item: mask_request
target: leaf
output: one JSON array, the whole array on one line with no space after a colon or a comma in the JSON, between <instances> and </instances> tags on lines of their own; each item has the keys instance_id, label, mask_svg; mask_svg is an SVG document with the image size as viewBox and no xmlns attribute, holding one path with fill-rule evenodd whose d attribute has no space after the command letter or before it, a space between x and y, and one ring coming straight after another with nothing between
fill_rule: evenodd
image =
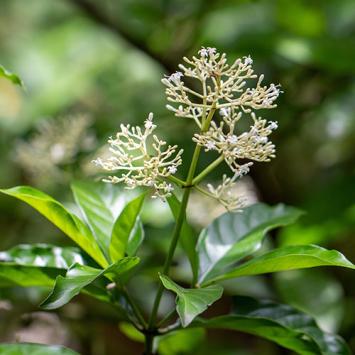
<instances>
[{"instance_id":1,"label":"leaf","mask_svg":"<svg viewBox=\"0 0 355 355\"><path fill-rule=\"evenodd\" d=\"M64 206L48 195L36 189L25 186L20 186L5 190L0 190L3 193L19 199L25 202L34 208L60 229L76 243L102 267L107 267L108 263L101 251L92 234L88 228L78 217L66 210Z\"/></svg>"},{"instance_id":2,"label":"leaf","mask_svg":"<svg viewBox=\"0 0 355 355\"><path fill-rule=\"evenodd\" d=\"M197 279L198 269L198 256L196 250L196 236L194 230L187 222L185 217L181 229L179 241L189 260L191 267L194 283ZM167 198L168 203L173 215L176 221L178 217L180 207L180 202L174 194Z\"/></svg>"},{"instance_id":3,"label":"leaf","mask_svg":"<svg viewBox=\"0 0 355 355\"><path fill-rule=\"evenodd\" d=\"M48 345L29 343L17 343L15 344L0 344L0 353L4 355L78 355L80 354L68 348L62 346L54 345Z\"/></svg>"},{"instance_id":4,"label":"leaf","mask_svg":"<svg viewBox=\"0 0 355 355\"><path fill-rule=\"evenodd\" d=\"M0 287L4 287L19 286L24 287L41 286L52 287L54 284L57 276L65 274L65 270L56 268L46 267L23 266L12 262L0 262Z\"/></svg>"},{"instance_id":5,"label":"leaf","mask_svg":"<svg viewBox=\"0 0 355 355\"><path fill-rule=\"evenodd\" d=\"M205 288L191 289L186 289L178 285L165 275L160 275L160 278L165 288L170 290L177 294L176 302L177 306L176 308L182 323L183 327L185 327L189 325L195 317L205 311L208 307L222 296L223 292L223 288L219 285L212 285Z\"/></svg>"},{"instance_id":6,"label":"leaf","mask_svg":"<svg viewBox=\"0 0 355 355\"><path fill-rule=\"evenodd\" d=\"M208 227L201 232L197 246L197 251L199 258L199 283L203 284L220 274L225 272L227 267L258 250L261 246L263 238L268 231L274 228L292 223L303 213L300 210L280 204L276 206L272 207L260 203L248 207L239 213L227 213L214 220Z\"/></svg>"},{"instance_id":7,"label":"leaf","mask_svg":"<svg viewBox=\"0 0 355 355\"><path fill-rule=\"evenodd\" d=\"M195 351L199 350L205 338L205 332L203 329L195 328L189 329L181 329L176 331L170 332L164 335L156 337L154 347L158 349L158 353L161 355L187 355L191 354Z\"/></svg>"},{"instance_id":8,"label":"leaf","mask_svg":"<svg viewBox=\"0 0 355 355\"><path fill-rule=\"evenodd\" d=\"M110 246L109 248L110 256L112 261L116 261L124 257L132 234L132 232L134 236L135 231L135 227L136 223L139 223L138 217L142 207L146 194L144 193L139 196L127 204L117 219L113 227Z\"/></svg>"},{"instance_id":9,"label":"leaf","mask_svg":"<svg viewBox=\"0 0 355 355\"><path fill-rule=\"evenodd\" d=\"M211 282L223 280L237 277L262 274L288 270L301 269L322 266L337 266L355 269L355 265L348 260L339 252L335 250L330 250L314 245L306 245L304 246L290 246L278 248L253 259L239 266L232 271L217 277L210 281Z\"/></svg>"},{"instance_id":10,"label":"leaf","mask_svg":"<svg viewBox=\"0 0 355 355\"><path fill-rule=\"evenodd\" d=\"M67 269L74 263L87 264L87 260L80 253L79 249L72 247L59 247L47 244L40 243L38 244L20 244L6 251L0 251L0 266L2 262L10 262L24 266L35 266L52 268Z\"/></svg>"},{"instance_id":11,"label":"leaf","mask_svg":"<svg viewBox=\"0 0 355 355\"><path fill-rule=\"evenodd\" d=\"M121 190L119 190L110 184L95 183L80 181L75 181L71 186L75 200L81 211L95 238L103 251L108 251L112 231L114 222L118 215L117 211L123 209L122 205L126 202Z\"/></svg>"},{"instance_id":12,"label":"leaf","mask_svg":"<svg viewBox=\"0 0 355 355\"><path fill-rule=\"evenodd\" d=\"M294 351L302 355L350 355L350 352L345 343L340 337L322 331L310 316L295 309L287 305L277 303L270 301L260 301L249 297L241 296L233 297L234 310L230 315L216 317L206 320L198 319L193 322L192 326L211 328L231 329L255 335L273 341L281 346Z\"/></svg>"},{"instance_id":13,"label":"leaf","mask_svg":"<svg viewBox=\"0 0 355 355\"><path fill-rule=\"evenodd\" d=\"M0 77L3 77L9 80L13 83L15 84L23 87L24 86L22 81L19 76L15 74L10 72L7 70L1 65L0 66Z\"/></svg>"},{"instance_id":14,"label":"leaf","mask_svg":"<svg viewBox=\"0 0 355 355\"><path fill-rule=\"evenodd\" d=\"M138 216L137 219L133 229L130 234L126 249L126 254L129 256L135 256L139 247L143 241L144 239L144 231L143 224Z\"/></svg>"},{"instance_id":15,"label":"leaf","mask_svg":"<svg viewBox=\"0 0 355 355\"><path fill-rule=\"evenodd\" d=\"M71 247L58 247L46 244L23 244L14 247L7 251L0 252L0 286L13 286L15 285L24 287L41 286L48 286L52 287L57 276L64 275L66 271L72 264L77 263L86 264L87 262L78 249Z\"/></svg>"},{"instance_id":16,"label":"leaf","mask_svg":"<svg viewBox=\"0 0 355 355\"><path fill-rule=\"evenodd\" d=\"M87 266L76 264L69 269L65 277L58 276L52 291L48 297L44 300L40 306L45 309L56 309L66 304L75 296L79 294L82 289L92 283L101 276L105 275L110 275L111 277L118 278L131 269L139 262L139 258L135 257L127 257L129 258L124 258L104 269L98 269Z\"/></svg>"}]
</instances>

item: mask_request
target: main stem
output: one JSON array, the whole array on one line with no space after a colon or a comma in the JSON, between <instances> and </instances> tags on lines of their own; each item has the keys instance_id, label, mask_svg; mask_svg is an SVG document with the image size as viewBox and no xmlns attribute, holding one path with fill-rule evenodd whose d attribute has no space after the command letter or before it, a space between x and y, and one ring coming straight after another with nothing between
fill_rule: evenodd
<instances>
[{"instance_id":1,"label":"main stem","mask_svg":"<svg viewBox=\"0 0 355 355\"><path fill-rule=\"evenodd\" d=\"M179 238L181 230L186 214L186 210L191 190L193 186L193 180L202 146L196 145L186 180L184 185L185 189L183 195L172 238L167 257L164 264L162 274L168 275L169 271L175 251ZM163 283L159 283L157 294L153 306L152 312L148 324L148 330L153 331L155 326L157 314L164 289ZM205 120L204 120L201 132L204 132L208 129L213 116L216 109L214 104ZM152 355L153 338L150 334L146 337L145 352L146 355Z\"/></svg>"}]
</instances>

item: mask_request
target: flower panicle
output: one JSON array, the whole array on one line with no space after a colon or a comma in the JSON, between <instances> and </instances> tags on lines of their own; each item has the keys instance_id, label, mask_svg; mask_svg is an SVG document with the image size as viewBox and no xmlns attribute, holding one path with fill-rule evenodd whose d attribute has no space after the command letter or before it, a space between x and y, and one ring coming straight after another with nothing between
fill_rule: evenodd
<instances>
[{"instance_id":1,"label":"flower panicle","mask_svg":"<svg viewBox=\"0 0 355 355\"><path fill-rule=\"evenodd\" d=\"M137 126L121 125L120 129L115 138L110 138L108 141L112 155L106 159L98 158L93 162L106 171L120 172L120 176L109 176L103 181L113 183L124 183L129 190L138 187L148 187L153 188L154 192L153 197L159 197L163 199L171 195L173 188L172 184L165 180L177 172L177 168L182 162L182 157L183 150L179 150L176 145L171 146L152 133L157 127L153 122L153 115L151 112L144 124L144 128Z\"/></svg>"}]
</instances>

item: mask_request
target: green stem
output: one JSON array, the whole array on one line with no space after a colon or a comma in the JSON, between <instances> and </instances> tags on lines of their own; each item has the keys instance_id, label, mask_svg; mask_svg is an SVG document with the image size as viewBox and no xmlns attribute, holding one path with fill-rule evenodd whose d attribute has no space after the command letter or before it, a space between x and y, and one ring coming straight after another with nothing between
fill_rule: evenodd
<instances>
[{"instance_id":1,"label":"green stem","mask_svg":"<svg viewBox=\"0 0 355 355\"><path fill-rule=\"evenodd\" d=\"M185 181L182 180L172 175L171 175L167 177L167 179L181 187L185 185Z\"/></svg>"},{"instance_id":2,"label":"green stem","mask_svg":"<svg viewBox=\"0 0 355 355\"><path fill-rule=\"evenodd\" d=\"M176 313L176 309L175 308L171 310L157 325L158 329L159 328L172 319L173 319Z\"/></svg>"},{"instance_id":3,"label":"green stem","mask_svg":"<svg viewBox=\"0 0 355 355\"><path fill-rule=\"evenodd\" d=\"M132 308L133 312L140 324L145 330L147 328L147 324L142 314L142 312L138 306L133 299L132 299L124 286L122 286L121 289L121 291L129 304Z\"/></svg>"},{"instance_id":4,"label":"green stem","mask_svg":"<svg viewBox=\"0 0 355 355\"><path fill-rule=\"evenodd\" d=\"M168 275L180 234L184 219L186 214L186 210L194 176L202 146L196 145L195 148L185 184L185 189L183 195L172 238L167 257L164 264L162 274ZM164 291L164 285L160 282L154 303L151 315L148 322L148 330L153 331L155 326L157 314L162 296ZM216 109L214 104L203 124L201 131L202 133L208 130L211 121ZM150 335L146 337L146 354L152 354L152 349L153 341Z\"/></svg>"},{"instance_id":5,"label":"green stem","mask_svg":"<svg viewBox=\"0 0 355 355\"><path fill-rule=\"evenodd\" d=\"M198 175L193 179L192 184L192 185L196 185L197 184L207 175L212 171L221 163L224 161L224 157L222 155L214 161L209 165Z\"/></svg>"}]
</instances>

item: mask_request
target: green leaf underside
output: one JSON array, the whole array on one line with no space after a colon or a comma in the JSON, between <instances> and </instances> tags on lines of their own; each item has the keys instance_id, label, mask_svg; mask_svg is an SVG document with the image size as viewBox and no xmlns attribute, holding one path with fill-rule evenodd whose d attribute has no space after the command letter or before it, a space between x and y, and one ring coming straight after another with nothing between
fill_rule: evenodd
<instances>
[{"instance_id":1,"label":"green leaf underside","mask_svg":"<svg viewBox=\"0 0 355 355\"><path fill-rule=\"evenodd\" d=\"M223 292L222 286L218 285L212 285L205 288L191 289L187 289L182 287L178 285L165 275L160 275L161 280L165 288L174 292L177 296L176 302L177 306L176 308L182 323L183 327L187 326L192 322L195 317L205 311L208 307L222 296Z\"/></svg>"},{"instance_id":2,"label":"green leaf underside","mask_svg":"<svg viewBox=\"0 0 355 355\"><path fill-rule=\"evenodd\" d=\"M96 242L94 237L89 229L78 217L66 210L64 206L48 195L40 191L30 187L24 186L19 186L17 187L0 191L6 194L22 200L34 208L60 229L76 243L102 267L107 267L108 263Z\"/></svg>"},{"instance_id":3,"label":"green leaf underside","mask_svg":"<svg viewBox=\"0 0 355 355\"><path fill-rule=\"evenodd\" d=\"M15 344L0 344L0 353L4 355L78 355L80 354L68 348L62 346L54 345L47 345L31 343L17 343Z\"/></svg>"},{"instance_id":4,"label":"green leaf underside","mask_svg":"<svg viewBox=\"0 0 355 355\"><path fill-rule=\"evenodd\" d=\"M134 236L137 231L135 227L137 223L141 223L138 217L140 213L146 194L144 193L139 196L128 203L123 210L115 222L113 227L109 249L110 256L112 261L116 261L124 257L128 247L129 241L133 239L134 248L137 248L137 240L138 242L138 247L142 239L142 235L135 238Z\"/></svg>"},{"instance_id":5,"label":"green leaf underside","mask_svg":"<svg viewBox=\"0 0 355 355\"><path fill-rule=\"evenodd\" d=\"M339 252L335 250L328 250L319 246L311 245L299 246L297 245L278 248L266 253L243 264L231 271L210 281L217 281L239 277L243 276L254 275L290 270L297 269L301 269L322 266L337 266L355 269L355 265L348 260Z\"/></svg>"},{"instance_id":6,"label":"green leaf underside","mask_svg":"<svg viewBox=\"0 0 355 355\"><path fill-rule=\"evenodd\" d=\"M197 240L194 231L191 226L187 222L185 217L184 219L181 230L179 239L180 243L188 258L190 263L193 276L193 280L197 280L198 268L198 256L196 250L196 244ZM173 215L175 220L177 219L179 213L180 207L180 202L174 194L167 198L168 203Z\"/></svg>"},{"instance_id":7,"label":"green leaf underside","mask_svg":"<svg viewBox=\"0 0 355 355\"><path fill-rule=\"evenodd\" d=\"M65 277L61 276L57 278L53 289L47 298L42 302L41 307L44 309L56 309L66 304L74 297L80 293L83 288L91 284L101 276L106 275L112 278L118 278L134 267L139 262L139 258L135 257L129 257L120 260L105 269L98 269L83 265L75 264L69 269Z\"/></svg>"},{"instance_id":8,"label":"green leaf underside","mask_svg":"<svg viewBox=\"0 0 355 355\"><path fill-rule=\"evenodd\" d=\"M21 86L23 86L23 83L19 76L15 74L10 72L7 70L1 65L0 66L0 77L3 77L9 80L14 84Z\"/></svg>"},{"instance_id":9,"label":"green leaf underside","mask_svg":"<svg viewBox=\"0 0 355 355\"><path fill-rule=\"evenodd\" d=\"M271 229L293 223L302 213L300 210L280 204L272 207L260 203L248 207L239 213L226 213L213 221L210 225L201 232L196 248L199 258L199 283L204 283L227 271L230 265L253 253L260 248L266 233Z\"/></svg>"},{"instance_id":10,"label":"green leaf underside","mask_svg":"<svg viewBox=\"0 0 355 355\"><path fill-rule=\"evenodd\" d=\"M207 320L197 319L192 323L192 326L211 328L231 329L251 334L265 338L297 353L303 355L350 355L350 352L345 343L339 336L326 333L321 330L310 316L295 309L287 305L280 304L270 301L260 301L249 297L241 296L233 297L234 310L230 315L216 317Z\"/></svg>"}]
</instances>

